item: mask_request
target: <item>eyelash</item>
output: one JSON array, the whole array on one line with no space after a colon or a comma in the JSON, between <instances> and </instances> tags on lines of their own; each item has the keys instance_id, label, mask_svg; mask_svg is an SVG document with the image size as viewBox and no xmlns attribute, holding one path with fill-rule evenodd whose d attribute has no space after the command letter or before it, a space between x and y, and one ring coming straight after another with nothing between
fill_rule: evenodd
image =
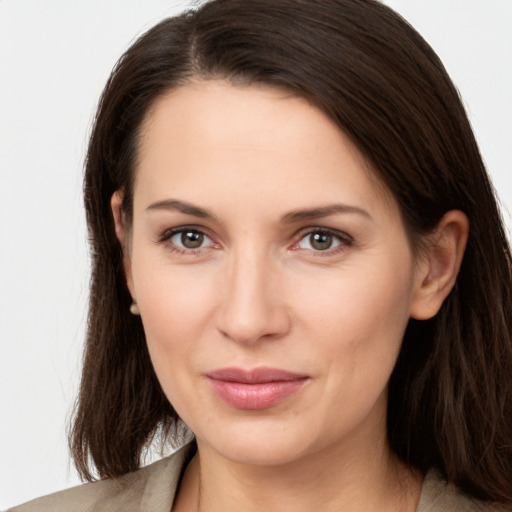
<instances>
[{"instance_id":1,"label":"eyelash","mask_svg":"<svg viewBox=\"0 0 512 512\"><path fill-rule=\"evenodd\" d=\"M332 256L341 252L354 245L354 239L346 233L334 229L319 227L312 228L309 228L301 232L298 239L292 246L292 250L301 250L298 246L306 238L316 234L326 235L338 241L338 245L334 247L323 250L305 249L311 252L316 257L325 257Z\"/></svg>"},{"instance_id":2,"label":"eyelash","mask_svg":"<svg viewBox=\"0 0 512 512\"><path fill-rule=\"evenodd\" d=\"M207 247L189 248L182 248L171 242L172 237L176 235L181 234L188 232L195 233L202 235L213 241L209 235L201 228L193 226L183 226L167 230L161 235L157 238L157 243L161 244L165 244L168 249L172 252L176 253L180 255L194 255L198 253Z\"/></svg>"},{"instance_id":3,"label":"eyelash","mask_svg":"<svg viewBox=\"0 0 512 512\"><path fill-rule=\"evenodd\" d=\"M299 233L299 237L291 246L291 250L302 250L298 245L308 237L317 234L326 235L338 241L338 245L333 248L328 248L324 250L304 249L310 251L314 256L321 257L331 256L345 250L353 245L354 241L352 237L345 233L334 229L319 227L305 229ZM176 235L191 232L199 234L211 240L213 245L217 245L205 231L203 228L192 226L183 226L167 230L157 238L157 243L166 245L169 250L180 255L195 255L208 247L188 248L182 248L171 242L172 237Z\"/></svg>"}]
</instances>

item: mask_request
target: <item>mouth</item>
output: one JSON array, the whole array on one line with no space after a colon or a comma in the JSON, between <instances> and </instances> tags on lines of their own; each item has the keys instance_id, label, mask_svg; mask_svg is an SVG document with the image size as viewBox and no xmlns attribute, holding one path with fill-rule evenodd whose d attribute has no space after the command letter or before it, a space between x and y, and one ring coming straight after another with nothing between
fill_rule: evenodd
<instances>
[{"instance_id":1,"label":"mouth","mask_svg":"<svg viewBox=\"0 0 512 512\"><path fill-rule=\"evenodd\" d=\"M214 394L229 406L239 409L250 410L257 410L266 409L277 405L301 389L305 383L309 380L309 376L274 368L261 367L248 370L237 368L226 368L215 370L206 374L207 379Z\"/></svg>"}]
</instances>

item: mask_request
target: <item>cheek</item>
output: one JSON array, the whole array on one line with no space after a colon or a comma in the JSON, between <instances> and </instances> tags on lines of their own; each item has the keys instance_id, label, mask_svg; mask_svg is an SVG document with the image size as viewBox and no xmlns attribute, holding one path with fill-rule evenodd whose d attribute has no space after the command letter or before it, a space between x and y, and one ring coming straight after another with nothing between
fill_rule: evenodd
<instances>
[{"instance_id":1,"label":"cheek","mask_svg":"<svg viewBox=\"0 0 512 512\"><path fill-rule=\"evenodd\" d=\"M198 395L192 377L195 375L199 350L197 340L202 339L204 328L204 319L208 311L208 304L206 286L196 289L190 286L190 282L183 279L179 274L158 272L158 275L149 273L145 278L145 283L140 286L138 300L149 352L155 372L165 394L180 416L186 417L191 404L190 397Z\"/></svg>"},{"instance_id":2,"label":"cheek","mask_svg":"<svg viewBox=\"0 0 512 512\"><path fill-rule=\"evenodd\" d=\"M409 317L412 282L410 266L406 260L403 265L397 265L392 261L381 260L378 266L361 265L357 268L353 267L347 268L320 281L305 283L297 293L297 298L301 301L300 308L304 315L316 320L316 324L321 332L322 326L345 333L341 338L347 341L361 341L372 331L379 331L383 335L387 334L395 339L400 338Z\"/></svg>"},{"instance_id":3,"label":"cheek","mask_svg":"<svg viewBox=\"0 0 512 512\"><path fill-rule=\"evenodd\" d=\"M168 264L143 251L140 251L132 257L132 268L136 299L140 310L149 349L157 373L160 366L177 363L185 357L191 357L197 340L201 337L212 311L212 299L215 295L216 286L209 271L197 267L184 265L180 266Z\"/></svg>"},{"instance_id":4,"label":"cheek","mask_svg":"<svg viewBox=\"0 0 512 512\"><path fill-rule=\"evenodd\" d=\"M396 261L392 258L380 258L380 265L347 268L345 272L324 281L323 286L314 293L302 293L304 316L309 319L308 328L310 335L323 338L314 348L319 351L325 351L325 357L329 357L329 364L338 368L331 373L333 379L342 378L351 383L351 390L364 389L374 383L376 392L380 392L378 388L385 386L395 364L408 320L412 285L412 274L410 260Z\"/></svg>"}]
</instances>

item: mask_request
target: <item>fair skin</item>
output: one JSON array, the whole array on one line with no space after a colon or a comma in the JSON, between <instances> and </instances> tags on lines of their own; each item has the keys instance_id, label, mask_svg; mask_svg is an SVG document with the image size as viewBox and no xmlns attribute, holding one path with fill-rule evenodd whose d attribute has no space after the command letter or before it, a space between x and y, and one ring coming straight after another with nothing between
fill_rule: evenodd
<instances>
[{"instance_id":1,"label":"fair skin","mask_svg":"<svg viewBox=\"0 0 512 512\"><path fill-rule=\"evenodd\" d=\"M142 318L152 361L163 389L171 403L196 436L199 451L186 470L173 511L324 511L415 510L423 476L410 471L390 452L386 437L387 386L409 318L425 319L434 316L455 282L468 232L467 218L458 210L446 213L421 257L414 257L395 201L377 181L352 143L323 113L303 99L278 89L260 86L236 87L221 81L195 82L174 90L156 103L143 124L134 189L133 222L126 231L119 192L113 195L112 206L118 236L124 247L127 283ZM226 382L225 369L247 372L270 368L279 374L270 385ZM293 384L280 382L282 372L293 376Z\"/></svg>"}]
</instances>

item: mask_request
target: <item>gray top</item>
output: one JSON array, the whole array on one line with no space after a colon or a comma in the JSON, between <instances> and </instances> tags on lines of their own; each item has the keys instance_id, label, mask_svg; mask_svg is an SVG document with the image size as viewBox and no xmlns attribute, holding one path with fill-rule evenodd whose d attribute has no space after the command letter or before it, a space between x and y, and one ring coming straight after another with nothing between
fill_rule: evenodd
<instances>
[{"instance_id":1,"label":"gray top","mask_svg":"<svg viewBox=\"0 0 512 512\"><path fill-rule=\"evenodd\" d=\"M182 470L191 446L188 443L170 456L134 472L127 474L120 478L99 481L86 484L45 496L11 509L12 512L170 512L173 503ZM490 505L481 503L459 493L454 486L447 484L432 471L427 474L424 481L418 506L415 512L476 512L507 511L512 512L512 508L499 509Z\"/></svg>"}]
</instances>

